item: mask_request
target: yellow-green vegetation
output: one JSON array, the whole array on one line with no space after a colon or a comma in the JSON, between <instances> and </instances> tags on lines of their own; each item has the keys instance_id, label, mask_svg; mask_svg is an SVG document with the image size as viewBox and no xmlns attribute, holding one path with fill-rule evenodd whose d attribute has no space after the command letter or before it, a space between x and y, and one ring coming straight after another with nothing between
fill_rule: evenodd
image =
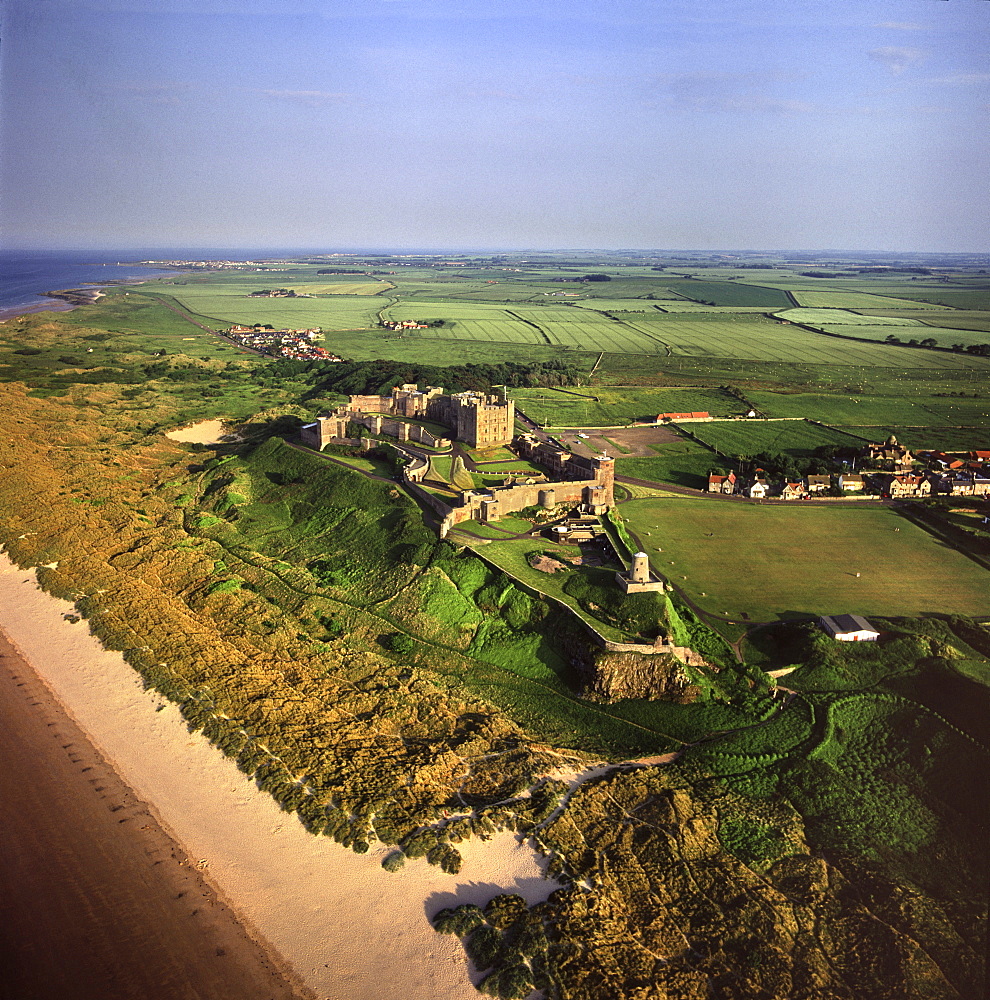
<instances>
[{"instance_id":1,"label":"yellow-green vegetation","mask_svg":"<svg viewBox=\"0 0 990 1000\"><path fill-rule=\"evenodd\" d=\"M575 566L549 575L516 556L555 549L548 541L478 541L478 556L452 539L439 543L431 517L393 484L283 444L320 400L417 377L423 341L355 334L365 359L392 358L398 367L347 368L360 387L347 389L323 367L244 356L145 296L129 294L68 314L0 324L0 540L22 565L37 565L42 586L74 600L92 628L308 828L362 851L377 843L394 845L384 864L399 877L404 857L421 857L454 873L462 840L506 827L534 838L561 887L537 907L508 895L438 916L438 928L462 937L490 995L525 996L532 985L561 1000L632 1000L659 997L971 997L985 992L986 862L985 731L990 645L986 629L956 616L983 607L985 571L953 552L957 532L974 542L973 524L946 520L944 545L887 510L774 509L702 500L636 499L622 505L629 542L655 542L654 563L689 593L703 579L720 605L731 587L755 618L775 586L790 588L780 611L897 610L954 616L875 622L885 633L877 644L836 644L803 624L756 630L743 642L744 664L685 605L664 595L625 608L606 579L614 567ZM591 353L580 370L625 385L782 390L850 397L865 388L886 399L978 391L980 374L763 363L713 356L698 360ZM628 636L649 637L651 627L701 651L711 666L686 668L686 698L597 701L582 697L597 651L575 610ZM424 315L441 295L486 296L509 307L548 290L657 295L673 277L629 266L598 290L548 280L602 269L581 261L509 273L481 263L464 279L425 266L401 275ZM162 431L216 416L245 420L243 443L211 447L175 444ZM535 345L514 356L464 341L449 354L458 362L550 360L561 351ZM833 552L857 559L886 557L884 578L841 582ZM616 653L611 663L633 679L672 665L638 653ZM726 270L709 282L708 298L728 299L738 280L785 275ZM257 276L258 288L321 279L310 270ZM796 665L775 697L763 670ZM693 560L689 587L663 559ZM488 560L493 551L520 583ZM757 525L746 511L779 519Z\"/></svg>"},{"instance_id":2,"label":"yellow-green vegetation","mask_svg":"<svg viewBox=\"0 0 990 1000\"><path fill-rule=\"evenodd\" d=\"M986 570L890 509L787 505L760 506L735 503L698 503L690 500L648 499L627 501L621 509L631 531L661 569L702 608L735 619L745 614L757 622L784 616L849 611L862 614L915 615L933 611L990 617L990 576Z\"/></svg>"}]
</instances>

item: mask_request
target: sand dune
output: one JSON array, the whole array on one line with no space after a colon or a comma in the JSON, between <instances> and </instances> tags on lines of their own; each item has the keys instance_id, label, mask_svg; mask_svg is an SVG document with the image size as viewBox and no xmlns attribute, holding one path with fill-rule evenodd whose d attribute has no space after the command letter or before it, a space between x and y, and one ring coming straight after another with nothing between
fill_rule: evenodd
<instances>
[{"instance_id":1,"label":"sand dune","mask_svg":"<svg viewBox=\"0 0 990 1000\"><path fill-rule=\"evenodd\" d=\"M72 624L62 618L73 606L40 591L33 571L17 570L0 552L0 626L131 789L205 873L219 894L319 998L350 1000L475 1000L478 995L470 983L470 971L458 940L434 933L426 918L444 906L467 901L483 902L499 891L516 891L532 902L545 898L556 884L542 878L538 855L509 833L461 846L465 861L459 876L448 876L423 861L409 862L401 872L389 874L379 867L385 848L358 857L325 838L312 837L198 734L189 734L176 708L153 693L144 691L136 675L119 654L104 650L82 622Z\"/></svg>"}]
</instances>

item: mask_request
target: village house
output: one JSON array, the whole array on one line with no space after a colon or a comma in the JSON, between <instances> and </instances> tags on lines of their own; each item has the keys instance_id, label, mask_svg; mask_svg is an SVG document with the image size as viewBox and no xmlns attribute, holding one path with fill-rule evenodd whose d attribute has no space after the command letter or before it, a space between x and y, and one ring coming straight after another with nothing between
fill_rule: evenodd
<instances>
[{"instance_id":1,"label":"village house","mask_svg":"<svg viewBox=\"0 0 990 1000\"><path fill-rule=\"evenodd\" d=\"M764 479L758 477L752 481L745 490L747 496L753 499L763 499L767 496L769 488L768 482Z\"/></svg>"},{"instance_id":2,"label":"village house","mask_svg":"<svg viewBox=\"0 0 990 1000\"><path fill-rule=\"evenodd\" d=\"M734 472L730 472L727 476L723 476L710 473L708 485L708 492L713 493L721 493L727 495L734 495L736 486L736 477Z\"/></svg>"},{"instance_id":3,"label":"village house","mask_svg":"<svg viewBox=\"0 0 990 1000\"><path fill-rule=\"evenodd\" d=\"M973 476L973 495L986 496L990 495L990 472L976 472Z\"/></svg>"},{"instance_id":4,"label":"village house","mask_svg":"<svg viewBox=\"0 0 990 1000\"><path fill-rule=\"evenodd\" d=\"M839 476L839 488L844 492L854 492L863 491L865 487L865 483L863 477L858 474L848 474L844 473Z\"/></svg>"},{"instance_id":5,"label":"village house","mask_svg":"<svg viewBox=\"0 0 990 1000\"><path fill-rule=\"evenodd\" d=\"M805 477L805 485L806 491L810 494L818 494L823 493L831 489L832 482L830 475L809 475Z\"/></svg>"},{"instance_id":6,"label":"village house","mask_svg":"<svg viewBox=\"0 0 990 1000\"><path fill-rule=\"evenodd\" d=\"M799 481L797 482L789 482L785 483L783 490L781 494L781 499L786 500L794 500L803 498L805 495L804 484Z\"/></svg>"},{"instance_id":7,"label":"village house","mask_svg":"<svg viewBox=\"0 0 990 1000\"><path fill-rule=\"evenodd\" d=\"M913 467L915 459L907 448L899 445L895 436L891 435L883 445L869 444L863 450L864 457L874 462L885 465L889 464L895 472L910 471Z\"/></svg>"},{"instance_id":8,"label":"village house","mask_svg":"<svg viewBox=\"0 0 990 1000\"><path fill-rule=\"evenodd\" d=\"M930 495L932 491L932 483L929 478L919 475L901 475L891 477L887 485L887 491L892 499L897 499L905 497L924 497Z\"/></svg>"}]
</instances>

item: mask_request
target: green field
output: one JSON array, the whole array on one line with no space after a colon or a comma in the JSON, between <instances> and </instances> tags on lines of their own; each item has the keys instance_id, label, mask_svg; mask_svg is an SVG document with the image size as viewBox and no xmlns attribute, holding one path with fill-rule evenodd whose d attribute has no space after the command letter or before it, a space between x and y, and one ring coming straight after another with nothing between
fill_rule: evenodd
<instances>
[{"instance_id":1,"label":"green field","mask_svg":"<svg viewBox=\"0 0 990 1000\"><path fill-rule=\"evenodd\" d=\"M723 281L691 280L672 280L667 284L670 289L680 294L697 301L723 306L750 306L770 309L785 308L793 304L787 292L764 286Z\"/></svg>"},{"instance_id":2,"label":"green field","mask_svg":"<svg viewBox=\"0 0 990 1000\"><path fill-rule=\"evenodd\" d=\"M934 612L982 616L990 614L990 573L887 508L762 505L643 498L621 504L621 514L657 567L703 609L738 620L745 612L754 622L803 614L851 613L913 616Z\"/></svg>"},{"instance_id":3,"label":"green field","mask_svg":"<svg viewBox=\"0 0 990 1000\"><path fill-rule=\"evenodd\" d=\"M556 427L609 427L645 420L654 421L660 412L707 411L714 414L727 415L745 412L745 405L735 397L717 388L660 388L652 389L605 387L564 392L551 389L515 389L511 394L520 409L540 424ZM571 392L582 392L584 396L572 395Z\"/></svg>"},{"instance_id":4,"label":"green field","mask_svg":"<svg viewBox=\"0 0 990 1000\"><path fill-rule=\"evenodd\" d=\"M794 308L775 313L778 318L797 323L801 323L821 328L824 323L833 326L843 325L862 326L900 326L921 327L925 325L916 317L908 318L899 315L896 317L879 315L874 309L869 316L845 309L833 308L809 308Z\"/></svg>"},{"instance_id":5,"label":"green field","mask_svg":"<svg viewBox=\"0 0 990 1000\"><path fill-rule=\"evenodd\" d=\"M752 456L762 452L781 452L796 457L810 457L817 448L825 446L862 447L863 442L858 438L838 430L799 420L768 421L748 420L744 421L721 421L684 425L698 438L722 454L734 456Z\"/></svg>"},{"instance_id":6,"label":"green field","mask_svg":"<svg viewBox=\"0 0 990 1000\"><path fill-rule=\"evenodd\" d=\"M938 328L943 327L958 330L970 330L990 333L990 313L985 311L956 309L949 311L929 311L905 310L889 311L889 315L896 315L896 317L920 321L926 326ZM860 314L874 320L878 320L878 311L871 309L863 309Z\"/></svg>"},{"instance_id":7,"label":"green field","mask_svg":"<svg viewBox=\"0 0 990 1000\"><path fill-rule=\"evenodd\" d=\"M668 483L705 490L710 470L721 467L723 461L708 448L693 441L686 440L654 447L657 457L616 457L616 476L625 476L659 484Z\"/></svg>"},{"instance_id":8,"label":"green field","mask_svg":"<svg viewBox=\"0 0 990 1000\"><path fill-rule=\"evenodd\" d=\"M790 393L749 390L745 396L768 417L803 417L834 425L903 424L912 426L950 424L980 425L990 423L990 399L971 399L918 395L880 396L813 393Z\"/></svg>"},{"instance_id":9,"label":"green field","mask_svg":"<svg viewBox=\"0 0 990 1000\"><path fill-rule=\"evenodd\" d=\"M953 452L960 452L972 450L990 450L990 428L985 424L981 427L971 428L934 425L923 427L892 425L860 426L845 428L852 432L874 442L884 441L893 434L899 443L915 451L924 450L939 450Z\"/></svg>"},{"instance_id":10,"label":"green field","mask_svg":"<svg viewBox=\"0 0 990 1000\"><path fill-rule=\"evenodd\" d=\"M910 308L915 304L909 299L888 297L884 295L850 290L823 290L795 289L792 294L801 307L818 307L847 309L888 307L895 308ZM928 307L934 310L948 307L931 302Z\"/></svg>"},{"instance_id":11,"label":"green field","mask_svg":"<svg viewBox=\"0 0 990 1000\"><path fill-rule=\"evenodd\" d=\"M386 300L369 296L341 295L322 298L265 298L253 299L243 291L244 285L221 290L205 285L167 289L179 304L196 314L223 324L234 323L249 325L257 323L269 324L278 328L306 328L319 327L329 331L361 329L372 326ZM157 292L152 286L148 286L146 293Z\"/></svg>"},{"instance_id":12,"label":"green field","mask_svg":"<svg viewBox=\"0 0 990 1000\"><path fill-rule=\"evenodd\" d=\"M866 324L854 326L844 324L838 325L827 324L821 327L825 332L845 336L867 339L882 342L892 335L905 342L911 339L918 340L931 339L936 341L936 345L941 348L948 348L956 344L969 345L987 343L990 339L990 334L980 331L942 327L892 327L888 325L870 325ZM904 366L914 366L914 360L904 360Z\"/></svg>"}]
</instances>

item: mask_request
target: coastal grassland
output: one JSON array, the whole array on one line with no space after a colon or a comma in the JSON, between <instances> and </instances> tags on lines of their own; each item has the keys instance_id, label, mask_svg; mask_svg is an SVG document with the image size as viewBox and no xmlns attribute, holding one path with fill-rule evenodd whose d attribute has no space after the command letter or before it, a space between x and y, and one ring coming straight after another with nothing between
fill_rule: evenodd
<instances>
[{"instance_id":1,"label":"coastal grassland","mask_svg":"<svg viewBox=\"0 0 990 1000\"><path fill-rule=\"evenodd\" d=\"M660 412L706 411L722 415L745 413L745 406L738 398L719 388L678 388L597 387L590 389L561 391L552 389L515 389L511 394L518 408L542 425L558 427L603 427L630 424L636 421L654 421Z\"/></svg>"},{"instance_id":2,"label":"coastal grassland","mask_svg":"<svg viewBox=\"0 0 990 1000\"><path fill-rule=\"evenodd\" d=\"M734 619L747 615L753 621L851 610L855 613L910 616L930 612L979 616L990 615L987 571L891 510L874 508L770 506L657 499L630 500L620 507L623 518L656 565L695 602L708 611Z\"/></svg>"},{"instance_id":3,"label":"coastal grassland","mask_svg":"<svg viewBox=\"0 0 990 1000\"><path fill-rule=\"evenodd\" d=\"M861 448L864 444L860 438L840 430L800 420L772 421L747 420L743 421L721 421L684 424L680 429L690 431L695 437L721 455L738 456L752 456L765 452L786 454L795 459L812 457L818 448L838 447Z\"/></svg>"}]
</instances>

